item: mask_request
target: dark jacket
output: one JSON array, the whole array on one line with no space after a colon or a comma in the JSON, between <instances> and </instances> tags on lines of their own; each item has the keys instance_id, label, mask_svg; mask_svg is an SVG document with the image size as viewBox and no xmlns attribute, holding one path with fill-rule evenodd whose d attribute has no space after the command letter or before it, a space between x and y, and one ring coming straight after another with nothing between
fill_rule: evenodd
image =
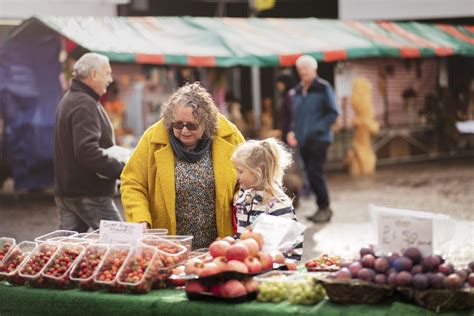
<instances>
[{"instance_id":1,"label":"dark jacket","mask_svg":"<svg viewBox=\"0 0 474 316\"><path fill-rule=\"evenodd\" d=\"M54 162L55 168L55 195L63 197L96 196L113 196L115 192L115 184L120 175L123 168L123 164L103 153L103 149L113 146L115 142L112 126L106 113L98 101L100 96L91 88L79 80L73 80L70 90L64 96L60 102L56 113L55 130ZM98 173L104 177L98 177Z\"/></svg>"},{"instance_id":2,"label":"dark jacket","mask_svg":"<svg viewBox=\"0 0 474 316\"><path fill-rule=\"evenodd\" d=\"M289 92L291 97L293 113L292 122L292 128L300 146L302 146L310 139L314 139L318 142L324 142L331 143L333 140L332 125L336 120L339 114L334 93L330 84L317 76L307 91L307 95L303 95L303 89L301 83Z\"/></svg>"}]
</instances>

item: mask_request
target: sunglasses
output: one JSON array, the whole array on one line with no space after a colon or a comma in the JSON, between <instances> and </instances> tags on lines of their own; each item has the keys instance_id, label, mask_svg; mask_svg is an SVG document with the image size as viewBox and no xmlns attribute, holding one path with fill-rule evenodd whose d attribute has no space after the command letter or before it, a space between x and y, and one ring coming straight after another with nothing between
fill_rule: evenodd
<instances>
[{"instance_id":1,"label":"sunglasses","mask_svg":"<svg viewBox=\"0 0 474 316\"><path fill-rule=\"evenodd\" d=\"M195 131L199 129L199 124L195 123L184 123L180 121L176 122L174 122L171 124L172 128L176 129L181 130L185 127L189 130L191 131Z\"/></svg>"}]
</instances>

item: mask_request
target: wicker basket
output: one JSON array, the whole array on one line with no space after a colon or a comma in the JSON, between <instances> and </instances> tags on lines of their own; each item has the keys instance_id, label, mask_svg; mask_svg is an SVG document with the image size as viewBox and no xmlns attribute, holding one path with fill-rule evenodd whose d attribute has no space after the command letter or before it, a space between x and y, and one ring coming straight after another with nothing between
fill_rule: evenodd
<instances>
[{"instance_id":1,"label":"wicker basket","mask_svg":"<svg viewBox=\"0 0 474 316\"><path fill-rule=\"evenodd\" d=\"M374 304L382 302L384 300L393 296L394 289L388 286L376 285L360 280L355 279L349 280L335 280L326 278L317 280L323 285L330 300L335 303L346 304Z\"/></svg>"},{"instance_id":2,"label":"wicker basket","mask_svg":"<svg viewBox=\"0 0 474 316\"><path fill-rule=\"evenodd\" d=\"M439 313L439 312L461 310L472 308L474 308L474 288L469 288L456 290L442 289L418 290L404 287L402 288L398 287L397 290L405 299L415 303L423 307Z\"/></svg>"}]
</instances>

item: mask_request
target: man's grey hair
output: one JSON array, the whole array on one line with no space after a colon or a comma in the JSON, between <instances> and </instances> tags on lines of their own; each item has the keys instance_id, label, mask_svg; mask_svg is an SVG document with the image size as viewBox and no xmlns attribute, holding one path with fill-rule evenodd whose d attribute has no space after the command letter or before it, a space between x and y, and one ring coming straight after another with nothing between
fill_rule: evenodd
<instances>
[{"instance_id":1,"label":"man's grey hair","mask_svg":"<svg viewBox=\"0 0 474 316\"><path fill-rule=\"evenodd\" d=\"M316 59L311 56L307 55L301 55L296 61L296 67L299 68L301 67L308 66L312 69L315 70L318 68L318 64Z\"/></svg>"},{"instance_id":2,"label":"man's grey hair","mask_svg":"<svg viewBox=\"0 0 474 316\"><path fill-rule=\"evenodd\" d=\"M90 74L92 69L98 70L105 64L109 64L109 59L107 56L96 53L85 53L75 64L73 70L73 77L80 80L87 78Z\"/></svg>"}]
</instances>

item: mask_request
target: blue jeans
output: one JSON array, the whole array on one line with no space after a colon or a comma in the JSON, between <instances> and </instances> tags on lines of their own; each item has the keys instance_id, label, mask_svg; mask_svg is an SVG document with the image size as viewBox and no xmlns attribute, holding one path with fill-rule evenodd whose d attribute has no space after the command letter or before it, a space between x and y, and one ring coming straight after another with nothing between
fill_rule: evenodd
<instances>
[{"instance_id":1,"label":"blue jeans","mask_svg":"<svg viewBox=\"0 0 474 316\"><path fill-rule=\"evenodd\" d=\"M55 202L59 209L60 217L60 230L72 230L80 233L88 231L89 227L95 230L99 228L101 220L123 221L118 209L115 204L112 197L77 197L71 198L67 197L55 197Z\"/></svg>"}]
</instances>

